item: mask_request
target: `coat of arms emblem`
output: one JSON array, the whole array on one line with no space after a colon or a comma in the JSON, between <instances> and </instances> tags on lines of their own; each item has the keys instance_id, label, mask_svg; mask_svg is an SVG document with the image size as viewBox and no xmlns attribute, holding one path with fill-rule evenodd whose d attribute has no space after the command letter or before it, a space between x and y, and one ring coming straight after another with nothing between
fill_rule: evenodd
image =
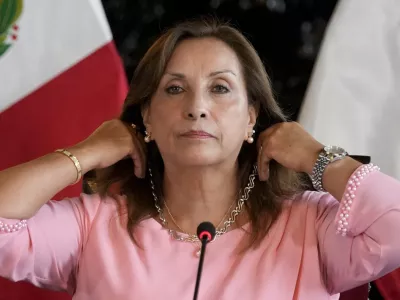
<instances>
[{"instance_id":1,"label":"coat of arms emblem","mask_svg":"<svg viewBox=\"0 0 400 300\"><path fill-rule=\"evenodd\" d=\"M17 22L22 12L23 4L23 0L0 0L0 56L2 56L12 45L16 40L19 28Z\"/></svg>"}]
</instances>

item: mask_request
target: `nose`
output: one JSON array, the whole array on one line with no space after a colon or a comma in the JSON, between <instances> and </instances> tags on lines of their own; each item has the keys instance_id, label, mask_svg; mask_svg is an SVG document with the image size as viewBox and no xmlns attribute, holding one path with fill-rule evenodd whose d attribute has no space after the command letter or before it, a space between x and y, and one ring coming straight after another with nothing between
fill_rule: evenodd
<instances>
[{"instance_id":1,"label":"nose","mask_svg":"<svg viewBox=\"0 0 400 300\"><path fill-rule=\"evenodd\" d=\"M206 113L204 112L199 112L194 110L191 112L187 112L186 114L186 118L190 119L195 120L202 118L206 118Z\"/></svg>"},{"instance_id":2,"label":"nose","mask_svg":"<svg viewBox=\"0 0 400 300\"><path fill-rule=\"evenodd\" d=\"M205 119L208 117L209 113L206 106L207 105L205 100L202 96L196 95L192 95L191 99L186 99L186 106L184 110L184 117L189 120L192 120Z\"/></svg>"}]
</instances>

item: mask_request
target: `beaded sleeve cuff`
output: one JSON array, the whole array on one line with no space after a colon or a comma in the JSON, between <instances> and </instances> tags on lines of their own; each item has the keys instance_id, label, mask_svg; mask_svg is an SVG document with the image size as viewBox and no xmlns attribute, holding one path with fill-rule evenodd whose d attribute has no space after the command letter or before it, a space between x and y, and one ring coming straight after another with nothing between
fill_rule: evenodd
<instances>
[{"instance_id":1,"label":"beaded sleeve cuff","mask_svg":"<svg viewBox=\"0 0 400 300\"><path fill-rule=\"evenodd\" d=\"M340 214L338 215L337 222L337 234L344 236L348 235L349 220L350 214L354 199L356 198L357 190L361 183L363 179L365 179L370 173L375 171L379 171L379 167L375 166L372 164L367 164L359 167L351 176L347 184L345 192L342 199L340 203L339 210Z\"/></svg>"},{"instance_id":2,"label":"beaded sleeve cuff","mask_svg":"<svg viewBox=\"0 0 400 300\"><path fill-rule=\"evenodd\" d=\"M27 226L27 222L26 220L22 220L12 225L10 225L6 224L1 221L0 222L0 233L8 233L15 232L21 229L26 227Z\"/></svg>"}]
</instances>

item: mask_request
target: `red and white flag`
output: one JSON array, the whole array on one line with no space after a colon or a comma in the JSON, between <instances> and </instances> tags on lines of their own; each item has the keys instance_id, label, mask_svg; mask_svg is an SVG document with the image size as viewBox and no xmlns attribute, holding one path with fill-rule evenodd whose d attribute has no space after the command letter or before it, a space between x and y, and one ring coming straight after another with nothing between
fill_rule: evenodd
<instances>
[{"instance_id":1,"label":"red and white flag","mask_svg":"<svg viewBox=\"0 0 400 300\"><path fill-rule=\"evenodd\" d=\"M0 0L0 170L35 158L60 148L72 145L85 138L105 120L118 116L127 92L127 83L124 70L112 39L111 33L100 0L61 0L57 1L39 0ZM0 300L6 299L21 300L66 299L70 298L38 290L20 284L16 285L0 280ZM82 187L78 184L66 189L55 197L59 199L68 196L78 196Z\"/></svg>"}]
</instances>

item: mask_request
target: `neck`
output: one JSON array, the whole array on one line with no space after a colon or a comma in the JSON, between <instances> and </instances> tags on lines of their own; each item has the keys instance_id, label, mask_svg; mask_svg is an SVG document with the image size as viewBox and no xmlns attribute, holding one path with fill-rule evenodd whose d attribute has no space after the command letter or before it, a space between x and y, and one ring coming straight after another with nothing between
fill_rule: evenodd
<instances>
[{"instance_id":1,"label":"neck","mask_svg":"<svg viewBox=\"0 0 400 300\"><path fill-rule=\"evenodd\" d=\"M195 234L197 227L201 222L208 221L218 226L223 218L227 218L226 213L237 205L238 193L237 164L229 166L181 168L174 166L165 165L164 182L164 199L172 215L178 226L188 233ZM175 227L166 209L164 215L168 219L169 227Z\"/></svg>"}]
</instances>

